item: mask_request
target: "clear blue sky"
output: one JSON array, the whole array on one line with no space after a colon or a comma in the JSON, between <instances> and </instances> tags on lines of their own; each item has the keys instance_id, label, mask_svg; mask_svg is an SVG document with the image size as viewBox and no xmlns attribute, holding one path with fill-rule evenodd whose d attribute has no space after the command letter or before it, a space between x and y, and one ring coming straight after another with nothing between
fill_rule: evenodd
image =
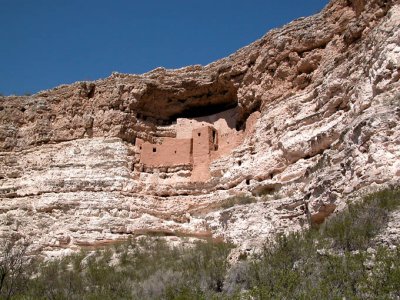
<instances>
[{"instance_id":1,"label":"clear blue sky","mask_svg":"<svg viewBox=\"0 0 400 300\"><path fill-rule=\"evenodd\" d=\"M141 0L0 0L0 93L5 95L30 93L81 80L93 80L109 76L112 71L141 74L159 66L174 68L195 64L205 65L230 54L261 37L270 29L281 26L299 17L311 15L319 11L327 4L329 0L275 0Z\"/></svg>"}]
</instances>

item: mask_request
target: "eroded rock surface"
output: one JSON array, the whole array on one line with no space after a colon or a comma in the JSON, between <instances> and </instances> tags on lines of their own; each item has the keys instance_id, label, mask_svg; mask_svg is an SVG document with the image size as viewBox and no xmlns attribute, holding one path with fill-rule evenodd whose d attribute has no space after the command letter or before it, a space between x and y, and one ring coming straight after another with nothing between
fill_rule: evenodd
<instances>
[{"instance_id":1,"label":"eroded rock surface","mask_svg":"<svg viewBox=\"0 0 400 300\"><path fill-rule=\"evenodd\" d=\"M234 242L248 249L277 233L305 228L312 222L321 222L330 214L343 208L346 200L367 189L400 183L400 1L356 1L334 0L318 15L296 20L280 29L273 30L257 41L226 58L205 66L193 66L176 70L157 69L142 75L114 74L105 79L62 86L27 97L0 97L0 230L2 238L12 234L33 239L35 250L52 251L104 244L133 235L147 234L223 238ZM177 119L192 120L228 110L235 109L234 129L240 137L240 143L222 155L213 157L207 166L210 177L205 180L190 180L193 166L152 166L140 165L138 140L159 145L165 138L176 138L178 133L174 125ZM252 203L225 206L226 199L236 196L254 197ZM250 131L246 123L250 118L253 126Z\"/></svg>"}]
</instances>

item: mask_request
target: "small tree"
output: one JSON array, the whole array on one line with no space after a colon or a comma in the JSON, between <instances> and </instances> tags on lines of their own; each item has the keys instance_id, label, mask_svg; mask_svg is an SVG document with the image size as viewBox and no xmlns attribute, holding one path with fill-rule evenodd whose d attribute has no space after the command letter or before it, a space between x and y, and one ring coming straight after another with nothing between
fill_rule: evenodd
<instances>
[{"instance_id":1,"label":"small tree","mask_svg":"<svg viewBox=\"0 0 400 300\"><path fill-rule=\"evenodd\" d=\"M9 299L24 287L25 282L28 278L28 267L30 263L30 259L26 255L26 251L29 244L13 237L0 242L0 299Z\"/></svg>"}]
</instances>

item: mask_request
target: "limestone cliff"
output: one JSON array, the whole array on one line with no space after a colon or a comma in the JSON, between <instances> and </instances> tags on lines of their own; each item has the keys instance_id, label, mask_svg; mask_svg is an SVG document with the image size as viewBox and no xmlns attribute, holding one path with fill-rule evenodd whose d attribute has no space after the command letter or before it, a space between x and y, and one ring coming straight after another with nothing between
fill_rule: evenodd
<instances>
[{"instance_id":1,"label":"limestone cliff","mask_svg":"<svg viewBox=\"0 0 400 300\"><path fill-rule=\"evenodd\" d=\"M259 40L226 58L205 66L192 66L176 70L156 69L143 75L113 74L105 79L62 86L27 97L0 97L0 233L2 237L13 234L35 240L34 250L53 251L87 245L97 245L141 234L225 238L248 248L277 233L299 229L322 221L327 215L344 207L347 200L366 189L400 183L400 1L370 0L334 0L320 13L311 17L298 19L280 29L272 30ZM186 164L151 165L141 157L140 144L161 145L184 134L185 121L209 123L228 135L219 154L216 146L207 152L207 164L200 164L201 174L205 169L208 175L192 178L196 165L192 156L186 158ZM235 195L252 201L238 202L231 207L226 202ZM224 111L235 111L231 118Z\"/></svg>"}]
</instances>

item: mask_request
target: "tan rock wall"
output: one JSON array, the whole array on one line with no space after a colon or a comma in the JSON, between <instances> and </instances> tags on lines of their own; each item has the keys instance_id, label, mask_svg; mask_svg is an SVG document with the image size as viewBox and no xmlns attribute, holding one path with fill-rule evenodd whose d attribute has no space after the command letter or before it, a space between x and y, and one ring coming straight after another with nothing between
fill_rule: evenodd
<instances>
[{"instance_id":1,"label":"tan rock wall","mask_svg":"<svg viewBox=\"0 0 400 300\"><path fill-rule=\"evenodd\" d=\"M250 136L254 133L254 131L256 124L259 119L261 114L259 111L255 111L250 115L246 121L245 137Z\"/></svg>"},{"instance_id":2,"label":"tan rock wall","mask_svg":"<svg viewBox=\"0 0 400 300\"><path fill-rule=\"evenodd\" d=\"M296 20L284 27L273 31L229 57L204 67L196 66L175 70L158 69L142 75L114 74L108 78L88 84L84 83L63 86L28 97L0 97L0 238L10 234L33 239L38 249L56 251L60 248L119 239L145 232L167 232L171 234L197 234L206 231L248 248L250 243L261 242L275 234L308 228L305 206L313 217L326 205L336 205L335 212L342 210L355 194L391 184L398 185L400 181L400 114L399 102L400 30L400 2L371 0L355 6L357 1L332 1L323 12L313 17ZM147 145L145 163L162 165L177 162L170 160L178 140L169 140L164 137L187 141L177 148L186 152L179 160L189 162L189 141L193 138L193 130L203 126L213 126L217 131L218 150L212 151L209 134L193 149L195 170L191 166L135 168L131 165L140 161L140 146ZM235 104L239 116L209 117L186 120L185 131L178 130L181 123L166 126L175 116L204 105ZM239 194L257 196L256 203L223 208L226 199ZM242 124L248 115L245 132L234 132L233 119ZM153 158L151 142L156 145L158 151L164 152L162 161ZM261 113L249 114L259 109Z\"/></svg>"}]
</instances>

